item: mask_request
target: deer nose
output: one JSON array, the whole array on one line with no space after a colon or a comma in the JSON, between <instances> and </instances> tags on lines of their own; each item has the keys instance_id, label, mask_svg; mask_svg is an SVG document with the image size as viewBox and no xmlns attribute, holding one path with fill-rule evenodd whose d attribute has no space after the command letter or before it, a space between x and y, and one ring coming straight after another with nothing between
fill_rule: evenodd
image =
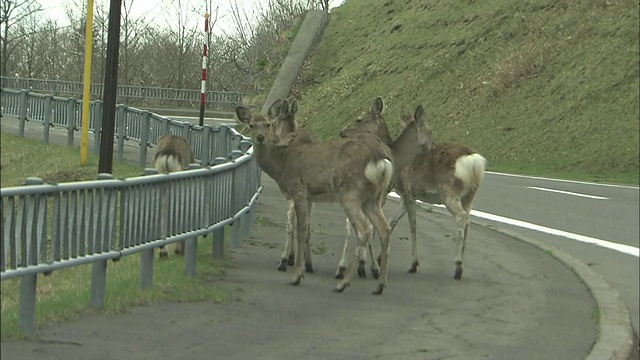
<instances>
[{"instance_id":1,"label":"deer nose","mask_svg":"<svg viewBox=\"0 0 640 360\"><path fill-rule=\"evenodd\" d=\"M264 142L265 138L266 137L262 134L260 134L256 136L256 140L261 143Z\"/></svg>"},{"instance_id":2,"label":"deer nose","mask_svg":"<svg viewBox=\"0 0 640 360\"><path fill-rule=\"evenodd\" d=\"M344 130L341 130L339 134L341 138L345 138L349 136L348 135Z\"/></svg>"}]
</instances>

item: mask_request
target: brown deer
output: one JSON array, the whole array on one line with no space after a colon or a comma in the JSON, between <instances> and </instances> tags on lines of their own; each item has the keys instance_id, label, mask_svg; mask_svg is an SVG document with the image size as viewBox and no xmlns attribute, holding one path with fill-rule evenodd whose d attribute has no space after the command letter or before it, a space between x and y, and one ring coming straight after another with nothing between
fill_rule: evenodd
<instances>
[{"instance_id":1,"label":"brown deer","mask_svg":"<svg viewBox=\"0 0 640 360\"><path fill-rule=\"evenodd\" d=\"M434 143L430 149L426 148L413 160L412 164L399 172L394 186L402 199L397 213L390 223L392 230L404 214L407 213L410 227L412 248L412 261L409 273L415 273L419 264L417 251L415 199L434 204L444 204L448 211L454 216L457 226L456 240L458 245L455 260L454 279L461 279L463 270L463 257L468 235L469 217L476 194L483 180L486 164L486 159L475 151L465 145L456 143ZM342 136L347 136L362 132L376 135L384 143L391 144L392 140L386 124L382 118L364 118L341 132ZM402 119L406 126L414 120L409 116L403 114Z\"/></svg>"},{"instance_id":2,"label":"brown deer","mask_svg":"<svg viewBox=\"0 0 640 360\"><path fill-rule=\"evenodd\" d=\"M298 109L298 101L294 99L290 101L286 99L281 100L276 100L269 109L269 115L273 120L272 133L273 139L277 144L286 145L298 137L297 141L302 141L302 136L308 136L304 138L311 142L320 142L314 133L304 132L297 133L298 125L295 119L295 115ZM287 214L287 223L285 244L278 265L278 271L286 271L287 266L294 266L294 250L295 228L296 221L294 204L292 200L288 198L289 204L289 208ZM305 251L305 271L309 273L313 273L313 269L311 257L311 250L308 242Z\"/></svg>"},{"instance_id":3,"label":"brown deer","mask_svg":"<svg viewBox=\"0 0 640 360\"><path fill-rule=\"evenodd\" d=\"M382 248L380 255L380 276L375 294L382 294L387 282L389 233L390 229L380 205L381 197L385 195L391 179L393 167L388 150L376 137L368 135L360 136L356 139L341 139L323 142L310 142L305 134L306 130L298 130L292 140L286 145L274 144L269 115L251 113L250 109L240 106L235 109L238 120L249 127L258 164L268 175L274 179L285 196L293 200L296 217L296 227L297 247L292 285L298 285L302 280L304 252L309 234L309 211L313 202L339 202L356 230L358 243L353 260L349 265L344 278L337 286L335 291L342 292L349 284L357 263L364 262L364 247L372 238L371 224L379 234ZM410 159L417 154L419 146L424 143L421 138L423 123L413 122L405 127L402 136L413 139L414 147L414 154L407 154Z\"/></svg>"},{"instance_id":4,"label":"brown deer","mask_svg":"<svg viewBox=\"0 0 640 360\"><path fill-rule=\"evenodd\" d=\"M156 170L160 173L167 173L181 171L186 169L188 165L194 162L194 155L186 138L174 135L162 135L158 140L154 156L153 165ZM184 251L184 241L176 243L175 254L182 254ZM164 246L160 246L159 258L168 258L169 254L167 250Z\"/></svg>"},{"instance_id":5,"label":"brown deer","mask_svg":"<svg viewBox=\"0 0 640 360\"><path fill-rule=\"evenodd\" d=\"M356 137L363 133L368 133L359 130L359 124L375 123L380 122L384 123L382 112L384 104L381 98L377 98L374 103L371 111L365 112L356 120L355 125L349 125L340 132L340 136L344 138ZM390 140L391 136L389 135L387 144L389 147L394 159L394 180L401 171L411 164L412 159L406 159L404 155L411 152L412 145L408 143L400 136L394 140ZM343 250L343 254L335 277L339 279L344 276L346 255L347 253L351 235L351 228L349 219L346 220L346 235ZM424 123L424 109L422 105L416 107L414 114L406 113L407 121ZM423 136L426 140L422 147L427 149L431 147L431 130L425 126L423 130ZM375 258L373 254L373 241L369 245L369 251L373 260L371 270L374 278L377 278L378 274L376 268ZM381 206L384 206L388 194L392 189L394 181L392 181L391 185L387 190L386 194L381 200ZM358 274L364 278L364 263L358 269Z\"/></svg>"}]
</instances>

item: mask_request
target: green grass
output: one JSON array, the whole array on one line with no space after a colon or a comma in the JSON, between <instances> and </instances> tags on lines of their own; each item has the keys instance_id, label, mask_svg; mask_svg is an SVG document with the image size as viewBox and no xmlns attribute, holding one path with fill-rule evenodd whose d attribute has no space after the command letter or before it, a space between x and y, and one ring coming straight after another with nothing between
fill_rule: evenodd
<instances>
[{"instance_id":1,"label":"green grass","mask_svg":"<svg viewBox=\"0 0 640 360\"><path fill-rule=\"evenodd\" d=\"M99 157L95 154L90 152L88 158L88 164L80 167L80 150L75 148L48 145L38 141L22 138L0 132L0 163L2 167L0 174L0 187L22 186L27 177L40 177L46 182L56 183L91 180L97 179ZM121 178L132 177L141 175L144 169L127 163L113 162L113 174L115 178Z\"/></svg>"},{"instance_id":2,"label":"green grass","mask_svg":"<svg viewBox=\"0 0 640 360\"><path fill-rule=\"evenodd\" d=\"M224 267L229 266L229 259L212 261L212 236L198 240L198 272L196 278L189 278L184 275L184 264L183 257L172 255L169 260L154 260L154 287L148 290L141 290L139 284L140 254L124 257L118 262L108 262L105 307L101 310L94 310L89 307L91 270L91 265L79 266L56 271L49 276L38 276L37 289L36 322L38 326L47 325L76 318L92 312L107 314L122 312L133 306L144 305L160 301L176 301L180 302L199 301L207 301L217 303L228 300L232 291L215 285L214 281L224 275ZM1 299L2 303L0 335L2 339L19 338L23 336L18 329L18 315L20 284L19 279L8 279L1 282Z\"/></svg>"},{"instance_id":3,"label":"green grass","mask_svg":"<svg viewBox=\"0 0 640 360\"><path fill-rule=\"evenodd\" d=\"M427 119L434 131L434 140L466 143L484 155L489 161L489 170L584 180L635 184L639 184L639 18L637 1L573 0L512 1L498 0L455 2L436 0L349 0L332 12L330 24L295 86L301 104L298 120L324 138L336 138L338 130L369 108L375 96L383 96L386 103L386 120L395 134L401 126L399 115L403 107L412 109L419 104L425 105Z\"/></svg>"},{"instance_id":4,"label":"green grass","mask_svg":"<svg viewBox=\"0 0 640 360\"><path fill-rule=\"evenodd\" d=\"M142 291L139 287L140 258L139 254L123 257L119 262L108 262L107 286L105 306L101 313L121 312L132 306L148 304L157 301L203 301L220 302L228 298L230 292L215 285L213 281L223 275L224 267L229 265L229 260L212 261L212 236L198 241L198 276L193 279L185 277L183 257L174 256L169 261L154 261L154 289ZM55 146L0 133L1 139L1 187L20 186L27 177L39 177L48 182L62 182L91 180L96 179L98 158L91 153L86 167L79 166L80 155L79 149ZM96 311L89 308L91 265L85 265L54 271L50 276L38 275L36 315L37 326L68 320ZM0 282L0 298L1 304L0 335L2 339L23 337L18 330L18 316L20 279L7 279ZM115 162L112 167L115 178L123 178L141 175L142 168L128 164Z\"/></svg>"}]
</instances>

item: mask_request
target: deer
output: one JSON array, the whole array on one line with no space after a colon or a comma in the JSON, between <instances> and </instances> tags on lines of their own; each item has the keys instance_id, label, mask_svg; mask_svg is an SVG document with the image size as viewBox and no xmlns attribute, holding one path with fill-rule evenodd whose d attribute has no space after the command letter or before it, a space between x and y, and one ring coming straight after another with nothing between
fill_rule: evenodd
<instances>
[{"instance_id":1,"label":"deer","mask_svg":"<svg viewBox=\"0 0 640 360\"><path fill-rule=\"evenodd\" d=\"M387 285L388 261L390 227L380 205L382 196L385 196L391 180L393 169L392 157L387 148L377 137L367 134L351 139L338 139L329 141L311 142L307 140L311 137L304 128L297 130L287 145L276 144L271 129L272 121L268 114L253 114L249 108L241 105L236 108L236 115L239 122L249 127L257 162L261 169L275 181L285 196L293 201L296 217L296 233L297 247L292 281L291 285L299 285L303 276L304 251L309 237L309 215L312 202L339 202L356 231L358 244L343 278L333 291L342 292L349 286L356 264L364 262L365 246L371 239L373 227L379 235L381 244L380 259L380 274L374 294L381 295ZM413 153L407 154L409 164L425 141L421 139L423 123L413 122L404 128L401 137L406 137L408 143L414 142Z\"/></svg>"},{"instance_id":2,"label":"deer","mask_svg":"<svg viewBox=\"0 0 640 360\"><path fill-rule=\"evenodd\" d=\"M456 143L436 143L430 148L425 147L409 166L399 171L395 184L395 188L401 198L396 215L392 219L390 223L392 231L402 217L407 213L411 232L412 260L408 273L416 273L419 265L417 249L416 218L415 203L416 199L433 204L443 204L455 219L457 230L455 238L457 245L457 250L454 260L454 279L461 280L463 271L463 257L468 237L469 223L469 217L477 192L483 181L487 160L481 155L467 145ZM391 144L392 140L387 125L382 118L364 118L357 122L352 124L341 131L341 136L346 137L361 133L375 134L380 140L387 144ZM404 126L412 123L413 119L406 114L401 116Z\"/></svg>"},{"instance_id":3,"label":"deer","mask_svg":"<svg viewBox=\"0 0 640 360\"><path fill-rule=\"evenodd\" d=\"M189 165L195 161L194 155L186 138L174 135L163 135L159 137L154 155L153 166L160 173L167 173L185 170ZM175 251L176 254L183 254L185 243L182 241L176 244ZM159 258L169 258L169 253L163 244L160 248Z\"/></svg>"},{"instance_id":4,"label":"deer","mask_svg":"<svg viewBox=\"0 0 640 360\"><path fill-rule=\"evenodd\" d=\"M395 179L401 171L411 164L411 160L398 163L406 152L406 147L411 145L406 143L401 136L392 141L390 134L386 143L395 158L393 180L385 195L381 200L381 206L384 206L388 194L392 189ZM384 123L384 119L382 115L384 104L381 98L377 98L374 102L371 111L365 112L355 121L355 124L365 124L373 122L380 122ZM335 277L338 279L342 278L346 269L346 255L348 251L351 235L351 226L348 217L346 223L346 234L344 243L343 252ZM418 105L413 114L407 113L402 116L406 116L407 123L417 121L424 123L424 106ZM349 125L341 130L340 136L344 138L355 137L365 132L359 130L359 125ZM371 272L373 277L377 278L379 275L376 269L375 258L373 254L373 241L369 245L369 250L372 260ZM431 147L431 129L425 126L424 130L424 137L426 140L422 147L427 149ZM358 269L358 273L360 277L365 277L364 263Z\"/></svg>"},{"instance_id":5,"label":"deer","mask_svg":"<svg viewBox=\"0 0 640 360\"><path fill-rule=\"evenodd\" d=\"M319 139L313 133L307 132L297 133L298 125L295 119L295 115L298 109L298 101L294 99L290 101L286 99L280 99L275 101L269 109L268 114L273 120L272 135L275 142L279 144L285 145L293 141L296 135L303 136L307 136L305 139L310 142L319 142ZM294 251L295 225L296 221L294 204L292 200L288 198L289 204L289 208L287 214L287 222L285 244L277 268L280 271L286 271L287 266L294 266ZM307 242L305 250L305 272L309 273L313 273L310 245ZM300 137L296 141L302 141Z\"/></svg>"}]
</instances>

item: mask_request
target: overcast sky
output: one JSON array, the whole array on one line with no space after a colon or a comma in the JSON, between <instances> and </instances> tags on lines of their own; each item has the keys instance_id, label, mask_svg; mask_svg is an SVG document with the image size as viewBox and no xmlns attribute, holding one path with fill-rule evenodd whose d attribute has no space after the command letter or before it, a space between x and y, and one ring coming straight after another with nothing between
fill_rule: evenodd
<instances>
[{"instance_id":1,"label":"overcast sky","mask_svg":"<svg viewBox=\"0 0 640 360\"><path fill-rule=\"evenodd\" d=\"M230 14L232 6L238 4L241 9L245 9L247 15L250 15L262 6L266 6L269 2L265 0L213 0L212 2L214 7L219 7L218 15L218 19L211 29L214 33L220 34L233 30L234 26L234 22ZM167 8L171 8L172 0L159 1L147 0L136 0L132 2L129 0L122 0L123 4L125 3L129 4L133 3L131 10L133 18L143 17L150 21L157 22L159 26L164 26L171 18L170 12ZM56 20L61 27L69 24L66 14L65 7L74 4L86 4L88 0L38 0L42 5L45 10L41 16L48 17ZM195 8L200 10L189 19L194 22L194 26L204 28L204 22L205 4L210 1L198 0L180 0L188 10ZM99 4L104 4L107 10L109 5L109 0L94 0L95 6ZM336 7L345 0L330 0L331 7ZM71 7L79 13L83 10L75 5Z\"/></svg>"}]
</instances>

